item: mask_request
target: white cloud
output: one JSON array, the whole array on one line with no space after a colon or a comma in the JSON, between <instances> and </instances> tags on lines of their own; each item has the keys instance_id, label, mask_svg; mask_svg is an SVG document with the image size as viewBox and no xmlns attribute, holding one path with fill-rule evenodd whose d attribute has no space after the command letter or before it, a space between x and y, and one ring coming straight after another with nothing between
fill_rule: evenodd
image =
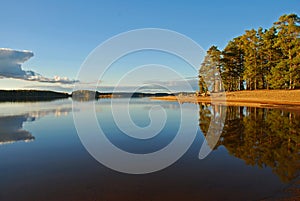
<instances>
[{"instance_id":1,"label":"white cloud","mask_svg":"<svg viewBox=\"0 0 300 201\"><path fill-rule=\"evenodd\" d=\"M30 70L28 71L22 69L22 64L34 56L33 52L26 50L15 50L7 48L0 48L0 77L5 78L12 78L26 80L31 81L44 82L51 83L72 84L78 81L73 80L68 79L70 78L56 76L53 78L48 78L41 75L35 72Z\"/></svg>"}]
</instances>

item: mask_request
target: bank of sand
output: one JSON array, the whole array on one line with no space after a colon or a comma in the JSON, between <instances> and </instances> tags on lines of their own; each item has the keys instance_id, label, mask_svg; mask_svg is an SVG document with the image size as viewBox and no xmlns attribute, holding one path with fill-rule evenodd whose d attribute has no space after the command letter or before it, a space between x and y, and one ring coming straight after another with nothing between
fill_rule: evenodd
<instances>
[{"instance_id":1,"label":"bank of sand","mask_svg":"<svg viewBox=\"0 0 300 201\"><path fill-rule=\"evenodd\" d=\"M206 97L186 96L174 96L156 97L150 98L154 100L177 101L182 103L186 102L201 103L205 103L218 104L232 106L242 106L257 107L276 108L295 111L296 110L300 112L300 90L258 90L252 91L244 90L246 91L241 91L221 93L212 93L211 96Z\"/></svg>"}]
</instances>

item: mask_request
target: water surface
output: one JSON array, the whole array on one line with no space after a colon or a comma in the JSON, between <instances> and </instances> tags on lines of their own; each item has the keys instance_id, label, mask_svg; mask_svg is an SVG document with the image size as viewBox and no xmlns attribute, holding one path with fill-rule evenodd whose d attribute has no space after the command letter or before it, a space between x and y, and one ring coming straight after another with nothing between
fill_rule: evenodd
<instances>
[{"instance_id":1,"label":"water surface","mask_svg":"<svg viewBox=\"0 0 300 201\"><path fill-rule=\"evenodd\" d=\"M199 104L198 111L189 112L197 117L191 119L197 127L197 135L192 145L184 155L175 163L163 170L145 175L132 175L117 172L106 167L99 163L86 151L77 134L73 119L73 112L84 113L84 106L72 111L72 100L59 100L51 102L19 103L0 103L0 200L6 201L33 200L130 200L260 200L268 198L280 197L284 191L297 181L300 168L299 159L300 114L274 109L242 107L227 107ZM118 147L129 152L142 154L157 151L169 144L174 138L179 127L181 111L179 103L173 102L150 101L149 99L135 99L131 101L130 112L133 121L141 127L146 126L150 123L149 110L153 105L162 105L168 117L165 126L157 136L146 140L134 139L124 134L116 125L111 114L110 99L104 99L96 102L96 112L99 123L112 143ZM205 137L210 138L207 134L210 123L216 115L226 115L223 131L216 145L208 143L213 150L203 161L198 158L199 152ZM121 98L118 107L125 107ZM184 131L188 134L196 128L191 128ZM189 110L190 106L186 103L184 110ZM91 102L78 103L88 106Z\"/></svg>"}]
</instances>

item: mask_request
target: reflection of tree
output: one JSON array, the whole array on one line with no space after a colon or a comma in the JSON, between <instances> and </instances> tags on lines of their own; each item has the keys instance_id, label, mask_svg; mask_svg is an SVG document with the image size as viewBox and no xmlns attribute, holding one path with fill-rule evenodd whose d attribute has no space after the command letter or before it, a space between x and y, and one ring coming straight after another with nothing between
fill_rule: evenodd
<instances>
[{"instance_id":1,"label":"reflection of tree","mask_svg":"<svg viewBox=\"0 0 300 201\"><path fill-rule=\"evenodd\" d=\"M211 150L213 150L218 142L220 137L222 133L222 130L224 126L225 117L226 111L226 107L219 105L209 105L209 107L206 103L205 105L199 104L199 125L205 137L206 141L205 146L201 148L199 155L200 158L207 156Z\"/></svg>"},{"instance_id":2,"label":"reflection of tree","mask_svg":"<svg viewBox=\"0 0 300 201\"><path fill-rule=\"evenodd\" d=\"M260 108L228 107L224 129L220 139L215 148L222 145L227 149L229 153L245 161L249 165L257 165L260 167L270 167L281 179L281 180L286 182L295 178L299 172L300 168L300 151L299 147L300 139L300 115L298 114L271 109ZM208 112L208 107L202 107L200 110L200 118L199 124L205 136L210 123L210 119ZM208 115L204 115L206 112Z\"/></svg>"},{"instance_id":3,"label":"reflection of tree","mask_svg":"<svg viewBox=\"0 0 300 201\"><path fill-rule=\"evenodd\" d=\"M207 135L208 129L210 124L211 118L211 112L207 104L201 104L200 102L199 107L199 124L200 128L205 136Z\"/></svg>"}]
</instances>

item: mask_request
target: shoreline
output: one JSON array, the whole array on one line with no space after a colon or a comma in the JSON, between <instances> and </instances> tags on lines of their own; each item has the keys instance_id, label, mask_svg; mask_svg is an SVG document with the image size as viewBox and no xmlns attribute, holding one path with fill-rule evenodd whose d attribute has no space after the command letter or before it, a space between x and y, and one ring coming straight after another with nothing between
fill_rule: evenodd
<instances>
[{"instance_id":1,"label":"shoreline","mask_svg":"<svg viewBox=\"0 0 300 201\"><path fill-rule=\"evenodd\" d=\"M285 90L264 90L248 91L243 91L230 92L218 93L212 93L211 96L204 97L188 96L171 96L155 97L151 97L151 100L170 101L176 101L180 103L204 103L216 105L237 106L255 107L268 108L276 108L285 110L296 111L300 112L300 90L291 90L293 91Z\"/></svg>"}]
</instances>

